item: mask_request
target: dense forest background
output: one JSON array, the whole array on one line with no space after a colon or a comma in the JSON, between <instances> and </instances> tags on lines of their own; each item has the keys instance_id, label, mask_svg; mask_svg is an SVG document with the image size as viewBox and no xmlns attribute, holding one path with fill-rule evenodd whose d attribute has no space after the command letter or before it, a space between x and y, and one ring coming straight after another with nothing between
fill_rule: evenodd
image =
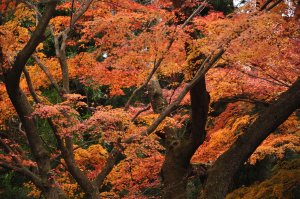
<instances>
[{"instance_id":1,"label":"dense forest background","mask_svg":"<svg viewBox=\"0 0 300 199\"><path fill-rule=\"evenodd\" d=\"M211 199L234 198L300 198L300 77L300 45L299 0L253 0L243 1L221 0L59 0L0 0L0 198L44 198L48 199L67 198L122 198Z\"/></svg>"}]
</instances>

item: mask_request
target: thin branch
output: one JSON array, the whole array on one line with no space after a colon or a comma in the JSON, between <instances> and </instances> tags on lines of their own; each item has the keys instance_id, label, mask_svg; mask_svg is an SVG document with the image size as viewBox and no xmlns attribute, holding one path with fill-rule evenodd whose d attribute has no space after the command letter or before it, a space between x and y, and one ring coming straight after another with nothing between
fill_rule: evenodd
<instances>
[{"instance_id":1,"label":"thin branch","mask_svg":"<svg viewBox=\"0 0 300 199\"><path fill-rule=\"evenodd\" d=\"M174 37L170 39L168 45L162 55L157 61L154 65L154 66L152 70L146 79L146 80L140 87L136 88L130 97L125 106L124 109L125 110L127 111L133 99L138 92L147 86L153 76L161 64L164 59L167 52L168 52L172 45L175 40Z\"/></svg>"},{"instance_id":2,"label":"thin branch","mask_svg":"<svg viewBox=\"0 0 300 199\"><path fill-rule=\"evenodd\" d=\"M20 1L27 5L28 8L29 6L29 8L34 10L36 13L36 14L39 18L43 16L42 15L39 11L37 7L38 6L36 6L30 2L26 0L22 0Z\"/></svg>"},{"instance_id":3,"label":"thin branch","mask_svg":"<svg viewBox=\"0 0 300 199\"><path fill-rule=\"evenodd\" d=\"M134 116L131 120L133 123L139 115L144 112L150 109L151 107L151 105L149 105L143 109L139 110Z\"/></svg>"},{"instance_id":4,"label":"thin branch","mask_svg":"<svg viewBox=\"0 0 300 199\"><path fill-rule=\"evenodd\" d=\"M281 0L277 0L276 2L266 9L266 11L269 11L275 7L280 3L283 1Z\"/></svg>"},{"instance_id":5,"label":"thin branch","mask_svg":"<svg viewBox=\"0 0 300 199\"><path fill-rule=\"evenodd\" d=\"M238 69L235 69L242 73L251 77L265 81L278 86L290 87L291 86L281 83L283 82L277 81L272 81L266 78L257 76L246 72L242 70Z\"/></svg>"},{"instance_id":6,"label":"thin branch","mask_svg":"<svg viewBox=\"0 0 300 199\"><path fill-rule=\"evenodd\" d=\"M124 108L124 110L126 110L127 111L129 107L137 93L147 86L149 82L153 76L160 66L162 62L165 58L165 56L172 46L175 40L174 36L176 33L175 31L174 34L172 38L170 39L168 44L166 48L163 52L161 56L154 65L153 68L150 73L147 77L145 82L139 87L134 90L126 104ZM203 11L206 6L207 1L203 2L192 14L184 23L181 27L183 29L191 20L196 14Z\"/></svg>"},{"instance_id":7,"label":"thin branch","mask_svg":"<svg viewBox=\"0 0 300 199\"><path fill-rule=\"evenodd\" d=\"M31 95L33 98L35 103L40 103L40 101L34 89L30 76L26 68L26 67L23 68L23 72L25 76L25 77L28 87L29 90Z\"/></svg>"},{"instance_id":8,"label":"thin branch","mask_svg":"<svg viewBox=\"0 0 300 199\"><path fill-rule=\"evenodd\" d=\"M7 133L3 132L0 131L0 136L6 139L8 139L14 144L15 144L16 151L25 159L27 159L27 156L26 158L25 154L24 150L20 147L19 148L18 144L14 138L12 138L12 136Z\"/></svg>"},{"instance_id":9,"label":"thin branch","mask_svg":"<svg viewBox=\"0 0 300 199\"><path fill-rule=\"evenodd\" d=\"M24 175L30 179L37 187L42 188L42 187L44 184L42 180L36 175L28 169L24 167L20 167L11 165L9 163L5 162L2 160L0 160L0 165L1 167L15 171L23 175Z\"/></svg>"},{"instance_id":10,"label":"thin branch","mask_svg":"<svg viewBox=\"0 0 300 199\"><path fill-rule=\"evenodd\" d=\"M43 71L46 75L49 80L53 85L58 92L60 92L61 89L54 78L53 77L52 75L46 66L42 63L40 59L34 55L31 55L31 56L35 61L37 64Z\"/></svg>"},{"instance_id":11,"label":"thin branch","mask_svg":"<svg viewBox=\"0 0 300 199\"><path fill-rule=\"evenodd\" d=\"M72 0L71 10L70 15L70 24L69 25L71 30L72 28L72 21L74 9L74 0Z\"/></svg>"},{"instance_id":12,"label":"thin branch","mask_svg":"<svg viewBox=\"0 0 300 199\"><path fill-rule=\"evenodd\" d=\"M263 5L260 7L259 11L261 11L265 9L273 0L269 0L265 1Z\"/></svg>"},{"instance_id":13,"label":"thin branch","mask_svg":"<svg viewBox=\"0 0 300 199\"><path fill-rule=\"evenodd\" d=\"M72 15L70 22L70 26L65 29L65 30L61 32L57 35L59 39L64 34L68 35L70 31L75 24L85 12L86 12L93 1L94 0L87 0L83 5L76 13Z\"/></svg>"},{"instance_id":14,"label":"thin branch","mask_svg":"<svg viewBox=\"0 0 300 199\"><path fill-rule=\"evenodd\" d=\"M18 166L15 166L7 164L2 160L0 160L1 161L0 164L4 165L8 168L15 170L16 168L16 171L20 172L31 179L37 186L41 186L42 185L41 181L42 182L40 178L32 172L22 165L22 164L19 158L18 159L16 155L13 154L17 154L12 148L0 139L0 144L7 150L8 154L11 154L13 160L16 164Z\"/></svg>"},{"instance_id":15,"label":"thin branch","mask_svg":"<svg viewBox=\"0 0 300 199\"><path fill-rule=\"evenodd\" d=\"M53 132L57 142L59 150L61 151L62 156L65 161L66 164L69 171L72 176L84 191L87 194L93 193L95 188L93 184L83 172L79 168L73 157L73 154L70 154L70 152L66 146L65 148L64 142L60 135L56 126L51 120L48 120L48 122Z\"/></svg>"},{"instance_id":16,"label":"thin branch","mask_svg":"<svg viewBox=\"0 0 300 199\"><path fill-rule=\"evenodd\" d=\"M275 81L283 85L284 86L289 88L291 85L292 84L289 84L281 80L277 79L271 75L270 74L266 74L266 75Z\"/></svg>"},{"instance_id":17,"label":"thin branch","mask_svg":"<svg viewBox=\"0 0 300 199\"><path fill-rule=\"evenodd\" d=\"M190 16L184 23L182 26L182 29L186 27L186 26L194 17L197 13L201 13L205 8L207 5L207 1L204 1Z\"/></svg>"}]
</instances>

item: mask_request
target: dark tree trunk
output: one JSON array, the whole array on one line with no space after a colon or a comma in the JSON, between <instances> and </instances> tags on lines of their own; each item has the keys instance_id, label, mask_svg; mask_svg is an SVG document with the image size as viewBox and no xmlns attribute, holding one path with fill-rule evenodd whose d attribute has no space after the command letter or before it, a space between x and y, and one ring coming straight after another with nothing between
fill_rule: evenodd
<instances>
[{"instance_id":1,"label":"dark tree trunk","mask_svg":"<svg viewBox=\"0 0 300 199\"><path fill-rule=\"evenodd\" d=\"M206 134L205 127L206 124L210 98L206 88L205 78L203 78L190 90L192 114L191 115L191 125L188 125L184 132L178 134L178 130L171 130L166 132L167 151L161 173L162 174L164 190L163 193L164 198L169 199L182 199L186 198L186 187L190 170L191 170L190 161L193 155L198 148L203 142L205 138ZM175 8L180 8L184 1L176 1L172 1Z\"/></svg>"},{"instance_id":2,"label":"dark tree trunk","mask_svg":"<svg viewBox=\"0 0 300 199\"><path fill-rule=\"evenodd\" d=\"M209 103L209 96L206 90L205 78L203 78L194 86L190 92L192 108L191 125L184 131L180 137L174 137L174 135L179 134L175 131L177 130L168 132L167 139L168 144L166 157L162 169L162 174L164 186L164 198L171 199L181 199L186 198L186 190L187 178L189 173L190 167L190 161L193 155L197 149L203 142L206 134L205 130L205 126L207 118L208 109Z\"/></svg>"},{"instance_id":3,"label":"dark tree trunk","mask_svg":"<svg viewBox=\"0 0 300 199\"><path fill-rule=\"evenodd\" d=\"M27 61L34 51L39 43L43 40L43 36L46 28L50 20L54 13L57 2L53 1L54 2L48 2L45 8L43 15L40 20L35 30L31 36L30 39L25 46L17 55L13 64L11 68L7 69L2 69L2 62L0 62L1 66L0 66L3 71L3 78L6 88L7 92L12 103L22 123L25 130L31 152L37 164L38 168L38 173L41 180L39 183L35 182L37 187L41 190L43 195L47 198L66 198L63 192L59 187L55 186L53 182L50 177L51 177L50 155L46 149L42 140L39 134L34 120L32 116L32 108L27 98L22 91L19 86L21 74L24 69L25 65ZM0 54L0 60L3 60L2 54Z\"/></svg>"},{"instance_id":4,"label":"dark tree trunk","mask_svg":"<svg viewBox=\"0 0 300 199\"><path fill-rule=\"evenodd\" d=\"M206 199L220 199L224 198L229 190L235 174L243 164L263 141L298 108L300 107L300 77L285 93L280 95L277 101L261 112L259 116L237 140L231 147L231 148L218 158L213 167L209 170L207 182L201 198Z\"/></svg>"},{"instance_id":5,"label":"dark tree trunk","mask_svg":"<svg viewBox=\"0 0 300 199\"><path fill-rule=\"evenodd\" d=\"M50 164L50 155L46 149L35 125L35 122L31 114L32 110L31 106L27 99L27 98L19 87L14 87L15 84L11 83L10 79L5 79L5 83L7 91L11 101L13 104L24 127L30 148L35 159L37 163L39 171L39 176L41 177L42 183L37 185L41 190L44 195L45 193L45 197L50 199L56 197L51 197L55 195L60 195L60 198L64 198L64 193L57 187L53 186L51 180L49 180L51 167Z\"/></svg>"}]
</instances>

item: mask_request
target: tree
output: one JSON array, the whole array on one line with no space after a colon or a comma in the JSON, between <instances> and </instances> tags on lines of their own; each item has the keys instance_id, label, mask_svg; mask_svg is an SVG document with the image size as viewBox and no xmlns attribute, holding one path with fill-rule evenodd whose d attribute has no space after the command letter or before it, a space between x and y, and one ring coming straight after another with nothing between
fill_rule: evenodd
<instances>
[{"instance_id":1,"label":"tree","mask_svg":"<svg viewBox=\"0 0 300 199\"><path fill-rule=\"evenodd\" d=\"M265 1L260 8L253 8L251 2L235 13L224 16L233 10L232 1L197 2L193 1L87 1L46 2L24 1L9 5L10 12L5 13L0 27L1 53L1 74L4 85L0 87L1 95L1 146L0 166L26 175L33 184L27 184L33 196L41 194L47 198L82 197L94 198L107 197L146 197L150 189L158 189L165 198L185 198L188 193L187 187L196 171L191 161L205 159L201 150L208 150L208 156L216 161L208 172L200 165L201 177L208 175L207 182L202 181L203 192L200 197L209 198L223 198L232 188L233 177L266 138L298 108L299 88L298 72L297 27L294 17L283 18L287 8L278 1ZM44 93L51 90L52 85L54 94L58 96L56 102ZM12 115L11 102L22 124ZM266 124L265 121L275 116L279 117ZM218 135L222 132L230 137L224 136L218 139ZM294 127L297 120L288 119ZM264 107L263 111L257 113L256 108ZM290 108L279 109L283 104ZM279 93L284 93L274 102ZM222 149L216 147L225 143ZM215 183L222 177L221 183Z\"/></svg>"}]
</instances>

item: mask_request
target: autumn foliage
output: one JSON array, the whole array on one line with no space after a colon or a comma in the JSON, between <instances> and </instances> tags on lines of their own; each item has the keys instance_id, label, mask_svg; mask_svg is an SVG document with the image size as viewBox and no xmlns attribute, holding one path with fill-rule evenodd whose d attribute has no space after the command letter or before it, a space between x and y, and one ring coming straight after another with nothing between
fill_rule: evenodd
<instances>
[{"instance_id":1,"label":"autumn foliage","mask_svg":"<svg viewBox=\"0 0 300 199\"><path fill-rule=\"evenodd\" d=\"M22 69L19 88L28 102L30 116L23 120L8 88L6 79L17 66L16 59L33 37L47 10L47 3L33 0L11 1L1 0L0 8L0 172L4 174L11 171L27 178L22 181L26 193L24 197L51 198L46 192L54 187L62 198L160 198L164 193L165 186L161 171L168 152L179 146L191 124L191 100L189 95L184 96L175 110L171 111L153 132L147 133L148 129L163 112L155 109L148 82L144 85L152 71L159 85L154 96L164 98L162 110L174 103L196 75L202 63L214 56L219 48L224 48L224 53L205 74L206 87L210 97L204 140L191 159L191 170L186 178L191 191L187 191L189 198L196 198L204 186L207 171L222 154L227 151L246 130L260 115L267 108L296 82L300 73L299 30L300 26L297 12L299 6L296 1L284 1L268 12L258 10L265 2L248 1L242 6L221 9L211 1L180 1L158 0L151 1L111 0L58 1L51 19L40 36L38 44ZM243 166L255 167L271 156L275 159L274 169L268 177L257 183L251 182L245 188L242 183L237 183L226 198L260 198L264 195L281 198L294 198L294 187L299 186L299 110L297 110L264 141ZM41 166L31 144L26 124L28 120L32 121L46 153L45 168ZM203 8L184 25L188 18L198 7ZM137 93L127 108L125 104L137 88ZM48 169L46 174L41 173L41 168Z\"/></svg>"}]
</instances>

